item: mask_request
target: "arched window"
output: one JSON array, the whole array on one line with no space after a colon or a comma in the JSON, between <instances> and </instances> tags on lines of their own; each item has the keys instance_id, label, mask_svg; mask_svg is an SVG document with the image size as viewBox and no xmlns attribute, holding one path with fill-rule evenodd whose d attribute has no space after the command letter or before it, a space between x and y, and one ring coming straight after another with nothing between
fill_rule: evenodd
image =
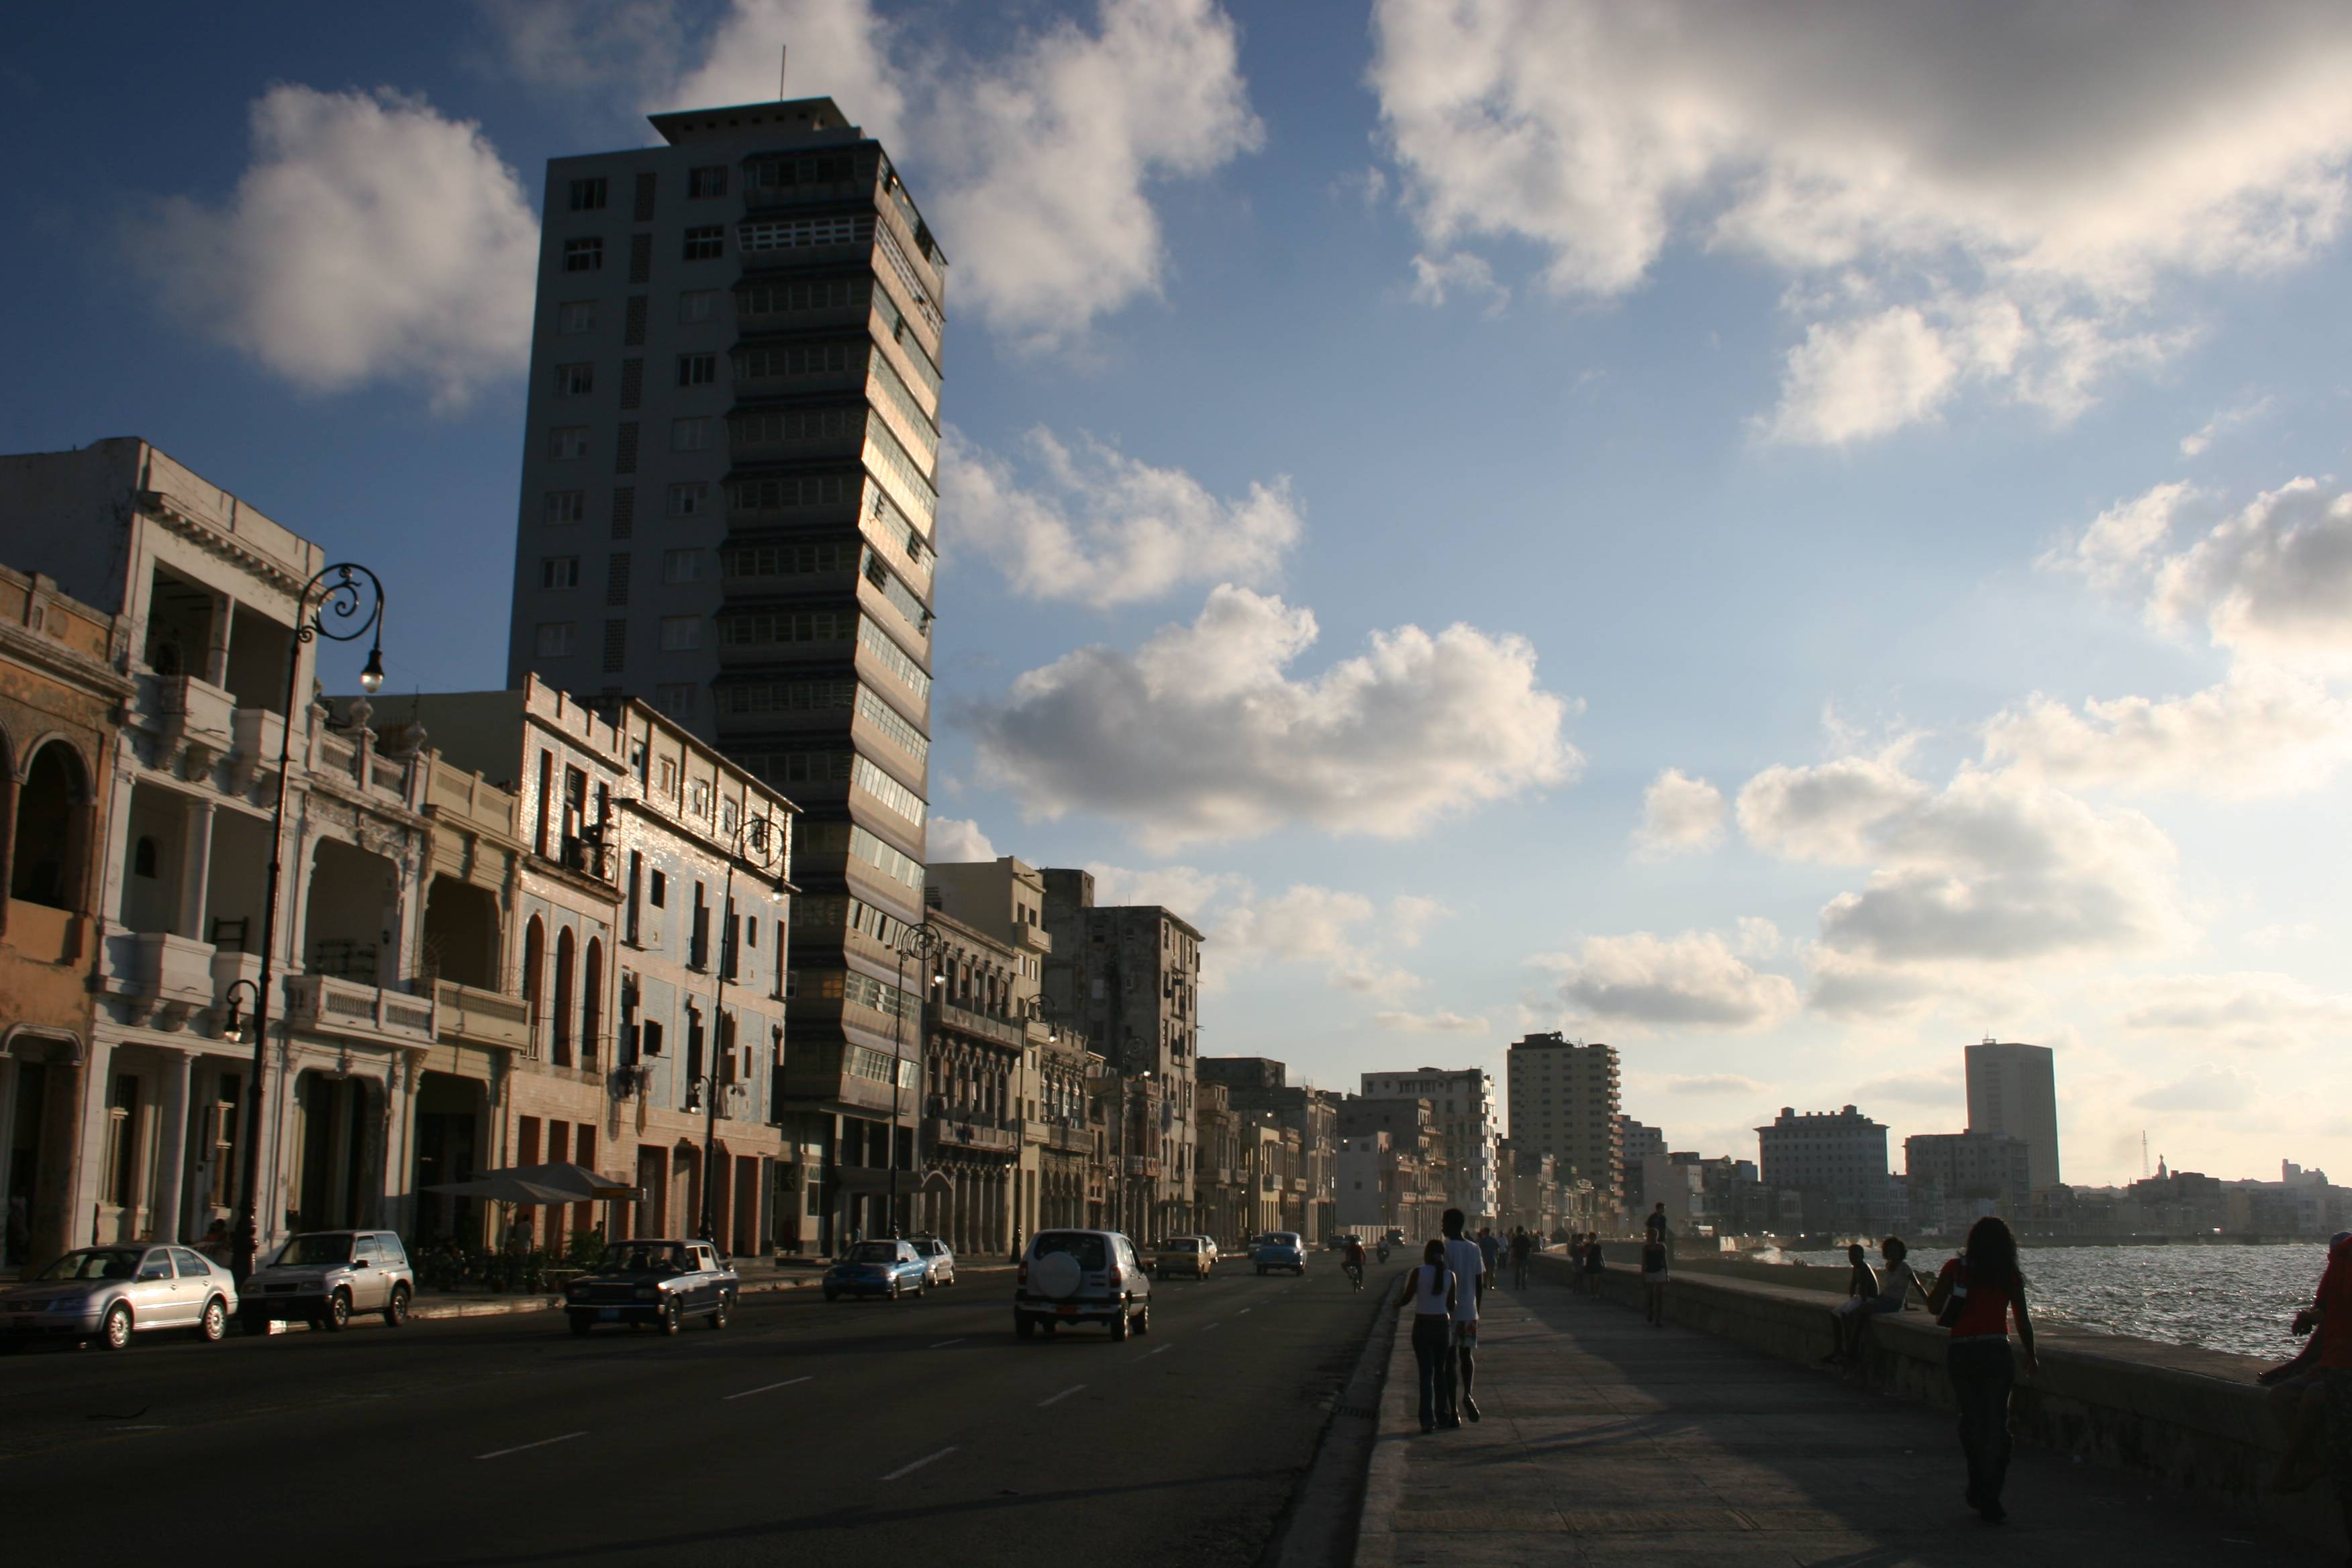
<instances>
[{"instance_id":1,"label":"arched window","mask_svg":"<svg viewBox=\"0 0 2352 1568\"><path fill-rule=\"evenodd\" d=\"M592 938L587 943L583 991L582 1023L582 1066L591 1068L597 1066L602 1023L602 997L604 951L601 939Z\"/></svg>"},{"instance_id":2,"label":"arched window","mask_svg":"<svg viewBox=\"0 0 2352 1568\"><path fill-rule=\"evenodd\" d=\"M560 931L557 940L552 1005L553 1043L553 1061L560 1066L571 1066L574 1010L574 975L576 958L576 945L572 931L567 928Z\"/></svg>"},{"instance_id":3,"label":"arched window","mask_svg":"<svg viewBox=\"0 0 2352 1568\"><path fill-rule=\"evenodd\" d=\"M524 946L522 988L527 1006L531 1053L536 1056L541 1049L541 1026L543 1011L544 930L541 919L534 915L528 923Z\"/></svg>"},{"instance_id":4,"label":"arched window","mask_svg":"<svg viewBox=\"0 0 2352 1568\"><path fill-rule=\"evenodd\" d=\"M68 743L55 739L41 746L33 758L17 797L8 895L14 900L61 909L77 909L80 897L79 860L86 844L83 830L89 795L81 759Z\"/></svg>"}]
</instances>

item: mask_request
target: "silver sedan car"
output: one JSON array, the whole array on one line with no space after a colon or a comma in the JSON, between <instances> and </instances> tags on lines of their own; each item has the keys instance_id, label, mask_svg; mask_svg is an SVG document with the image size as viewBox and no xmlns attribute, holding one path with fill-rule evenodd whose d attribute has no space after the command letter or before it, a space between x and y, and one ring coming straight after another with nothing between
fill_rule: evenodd
<instances>
[{"instance_id":1,"label":"silver sedan car","mask_svg":"<svg viewBox=\"0 0 2352 1568\"><path fill-rule=\"evenodd\" d=\"M0 1295L0 1329L12 1340L41 1336L98 1341L111 1350L126 1349L136 1332L188 1329L215 1342L223 1338L239 1300L232 1275L224 1268L181 1246L128 1246L87 1247L66 1254L26 1281Z\"/></svg>"},{"instance_id":2,"label":"silver sedan car","mask_svg":"<svg viewBox=\"0 0 2352 1568\"><path fill-rule=\"evenodd\" d=\"M947 1243L940 1239L925 1237L917 1239L911 1244L925 1264L925 1283L927 1287L952 1287L956 1282L956 1256Z\"/></svg>"}]
</instances>

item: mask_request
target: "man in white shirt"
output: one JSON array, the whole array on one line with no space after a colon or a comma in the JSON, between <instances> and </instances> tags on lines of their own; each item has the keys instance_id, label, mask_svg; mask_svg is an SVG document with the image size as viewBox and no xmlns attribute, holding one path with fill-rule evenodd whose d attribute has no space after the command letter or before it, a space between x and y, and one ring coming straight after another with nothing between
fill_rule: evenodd
<instances>
[{"instance_id":1,"label":"man in white shirt","mask_svg":"<svg viewBox=\"0 0 2352 1568\"><path fill-rule=\"evenodd\" d=\"M1459 1415L1450 1408L1441 1413L1441 1425L1458 1427L1462 1414L1474 1423L1480 1419L1480 1412L1472 1395L1480 1302L1488 1279L1484 1258L1479 1244L1463 1236L1465 1218L1460 1208L1448 1208L1442 1218L1447 1263L1456 1280L1455 1300L1451 1316L1451 1336L1458 1359Z\"/></svg>"}]
</instances>

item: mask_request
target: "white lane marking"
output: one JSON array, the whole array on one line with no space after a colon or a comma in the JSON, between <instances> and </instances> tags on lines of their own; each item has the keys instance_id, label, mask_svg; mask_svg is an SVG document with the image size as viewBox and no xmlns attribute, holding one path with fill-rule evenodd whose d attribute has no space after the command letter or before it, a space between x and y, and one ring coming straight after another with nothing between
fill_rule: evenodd
<instances>
[{"instance_id":1,"label":"white lane marking","mask_svg":"<svg viewBox=\"0 0 2352 1568\"><path fill-rule=\"evenodd\" d=\"M933 1343L928 1348L944 1348L965 1342L963 1336L946 1340Z\"/></svg>"},{"instance_id":2,"label":"white lane marking","mask_svg":"<svg viewBox=\"0 0 2352 1568\"><path fill-rule=\"evenodd\" d=\"M163 1424L135 1424L114 1426L109 1429L119 1432L159 1430L170 1429Z\"/></svg>"},{"instance_id":3,"label":"white lane marking","mask_svg":"<svg viewBox=\"0 0 2352 1568\"><path fill-rule=\"evenodd\" d=\"M900 1479L956 1451L956 1447L950 1446L912 1462L880 1478L880 1481L890 1481Z\"/></svg>"},{"instance_id":4,"label":"white lane marking","mask_svg":"<svg viewBox=\"0 0 2352 1568\"><path fill-rule=\"evenodd\" d=\"M1213 1321L1204 1325L1201 1331L1206 1332L1220 1325L1216 1322Z\"/></svg>"},{"instance_id":5,"label":"white lane marking","mask_svg":"<svg viewBox=\"0 0 2352 1568\"><path fill-rule=\"evenodd\" d=\"M1080 1384L1069 1387L1040 1402L1037 1407L1042 1408L1050 1406L1082 1390L1087 1385Z\"/></svg>"},{"instance_id":6,"label":"white lane marking","mask_svg":"<svg viewBox=\"0 0 2352 1568\"><path fill-rule=\"evenodd\" d=\"M1137 1359L1147 1359L1150 1356L1164 1352L1173 1347L1167 1344L1161 1344L1148 1352L1144 1352L1143 1356Z\"/></svg>"},{"instance_id":7,"label":"white lane marking","mask_svg":"<svg viewBox=\"0 0 2352 1568\"><path fill-rule=\"evenodd\" d=\"M486 1453L476 1456L478 1459L486 1460L574 1439L586 1435L585 1431L577 1431L552 1437Z\"/></svg>"},{"instance_id":8,"label":"white lane marking","mask_svg":"<svg viewBox=\"0 0 2352 1568\"><path fill-rule=\"evenodd\" d=\"M1236 1315L1243 1315L1252 1310L1254 1309L1245 1307L1239 1310Z\"/></svg>"},{"instance_id":9,"label":"white lane marking","mask_svg":"<svg viewBox=\"0 0 2352 1568\"><path fill-rule=\"evenodd\" d=\"M735 1400L810 1381L810 1376L803 1375L721 1396L726 1401Z\"/></svg>"}]
</instances>

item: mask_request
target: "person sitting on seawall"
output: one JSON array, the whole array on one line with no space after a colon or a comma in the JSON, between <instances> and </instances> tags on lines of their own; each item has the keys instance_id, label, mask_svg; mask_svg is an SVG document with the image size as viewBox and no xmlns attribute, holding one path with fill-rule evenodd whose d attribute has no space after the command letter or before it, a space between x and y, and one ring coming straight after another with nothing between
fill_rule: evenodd
<instances>
[{"instance_id":1,"label":"person sitting on seawall","mask_svg":"<svg viewBox=\"0 0 2352 1568\"><path fill-rule=\"evenodd\" d=\"M2017 1378L2007 1333L2008 1320L2014 1315L2025 1370L2030 1376L2037 1372L2032 1331L2014 1237L2001 1218L1986 1215L1970 1227L1964 1253L1944 1264L1929 1303L1949 1332L1946 1363L1959 1415L1959 1433L1969 1474L1967 1502L1990 1524L2006 1519L2000 1498L2011 1451L2008 1405Z\"/></svg>"},{"instance_id":2,"label":"person sitting on seawall","mask_svg":"<svg viewBox=\"0 0 2352 1568\"><path fill-rule=\"evenodd\" d=\"M1833 1363L1845 1359L1849 1321L1859 1317L1864 1301L1876 1298L1880 1289L1877 1275L1868 1263L1865 1246L1856 1241L1846 1248L1850 1268L1846 1298L1832 1311L1832 1349L1822 1359L1825 1363Z\"/></svg>"},{"instance_id":3,"label":"person sitting on seawall","mask_svg":"<svg viewBox=\"0 0 2352 1568\"><path fill-rule=\"evenodd\" d=\"M2352 1321L2352 1233L2339 1233L2332 1242L2313 1309L2321 1339L2318 1380L2325 1406L2329 1478L2342 1510L2347 1533L2352 1535L2352 1332L2346 1330Z\"/></svg>"},{"instance_id":4,"label":"person sitting on seawall","mask_svg":"<svg viewBox=\"0 0 2352 1568\"><path fill-rule=\"evenodd\" d=\"M2259 1373L2255 1381L2268 1390L2268 1404L2289 1442L2271 1481L2271 1490L2283 1495L2302 1492L2327 1474L2325 1454L2327 1428L2325 1392L2320 1375L2326 1331L2324 1311L2315 1304L2300 1310L2291 1322L2291 1333L2309 1336L2294 1358ZM2352 1237L2352 1232L2342 1232L2330 1241L2330 1250Z\"/></svg>"},{"instance_id":5,"label":"person sitting on seawall","mask_svg":"<svg viewBox=\"0 0 2352 1568\"><path fill-rule=\"evenodd\" d=\"M1880 1244L1885 1268L1874 1273L1863 1259L1863 1248L1857 1244L1849 1248L1849 1257L1858 1272L1856 1282L1867 1278L1871 1288L1867 1293L1853 1293L1833 1313L1834 1347L1828 1361L1848 1361L1858 1355L1864 1332L1872 1316L1903 1312L1910 1294L1916 1289L1925 1300L1925 1289L1907 1263L1907 1245L1900 1237L1888 1237Z\"/></svg>"}]
</instances>

